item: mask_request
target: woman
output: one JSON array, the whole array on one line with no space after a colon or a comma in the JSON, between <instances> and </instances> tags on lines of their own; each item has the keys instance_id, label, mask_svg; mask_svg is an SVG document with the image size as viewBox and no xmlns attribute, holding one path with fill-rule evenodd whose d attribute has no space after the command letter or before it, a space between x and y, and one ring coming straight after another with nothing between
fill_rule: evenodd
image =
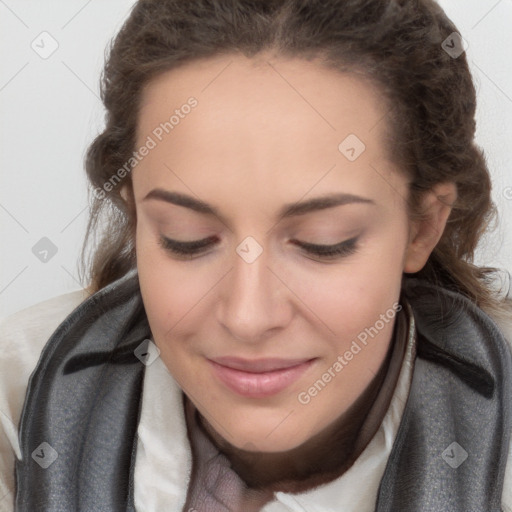
<instances>
[{"instance_id":1,"label":"woman","mask_svg":"<svg viewBox=\"0 0 512 512\"><path fill-rule=\"evenodd\" d=\"M481 152L474 144L475 92L457 30L434 1L172 1L140 0L112 45L102 81L107 126L88 149L86 166L93 193L88 239L102 228L102 236L89 264L90 297L77 292L8 320L4 327L8 355L12 398L4 462L17 510L338 511L512 511L512 468L508 456L512 418L511 307L491 289L492 270L470 263L477 243L493 215L489 175ZM28 354L19 354L20 339L32 344Z\"/></svg>"}]
</instances>

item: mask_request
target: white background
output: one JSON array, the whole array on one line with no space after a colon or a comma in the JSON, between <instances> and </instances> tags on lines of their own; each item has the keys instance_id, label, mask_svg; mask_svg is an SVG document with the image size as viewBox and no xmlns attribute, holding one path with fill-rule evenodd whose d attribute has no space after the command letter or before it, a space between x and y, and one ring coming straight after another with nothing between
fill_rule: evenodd
<instances>
[{"instance_id":1,"label":"white background","mask_svg":"<svg viewBox=\"0 0 512 512\"><path fill-rule=\"evenodd\" d=\"M45 299L80 288L77 278L77 262L87 219L86 183L83 162L86 148L102 127L103 115L98 86L107 43L115 35L127 15L134 0L0 0L0 134L1 154L0 225L1 232L0 315L4 316ZM510 159L512 152L512 31L512 0L441 0L440 3L468 43L467 54L479 95L477 143L484 149L493 177L493 196L500 213L500 223L496 231L482 244L477 261L512 271L512 175ZM58 49L47 59L41 58L30 46L46 30L58 43ZM48 237L57 248L57 253L44 264L33 254L32 248L43 237Z\"/></svg>"}]
</instances>

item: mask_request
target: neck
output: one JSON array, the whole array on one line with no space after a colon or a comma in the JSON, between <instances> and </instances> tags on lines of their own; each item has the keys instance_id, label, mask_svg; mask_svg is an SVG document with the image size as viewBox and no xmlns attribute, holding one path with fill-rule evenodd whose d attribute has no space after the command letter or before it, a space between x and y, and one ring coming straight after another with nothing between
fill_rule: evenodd
<instances>
[{"instance_id":1,"label":"neck","mask_svg":"<svg viewBox=\"0 0 512 512\"><path fill-rule=\"evenodd\" d=\"M397 316L392 343L377 373L356 401L345 412L322 431L299 446L285 452L262 453L246 451L232 445L216 432L204 417L199 415L200 425L219 450L227 456L233 468L250 488L271 491L292 492L301 492L341 476L355 461L376 433L389 406L402 364L407 338L407 321L404 313Z\"/></svg>"}]
</instances>

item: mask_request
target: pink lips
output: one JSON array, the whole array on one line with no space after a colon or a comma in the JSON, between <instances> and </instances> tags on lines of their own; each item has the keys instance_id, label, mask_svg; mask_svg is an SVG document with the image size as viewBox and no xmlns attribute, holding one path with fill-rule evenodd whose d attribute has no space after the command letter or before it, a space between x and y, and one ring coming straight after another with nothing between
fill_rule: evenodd
<instances>
[{"instance_id":1,"label":"pink lips","mask_svg":"<svg viewBox=\"0 0 512 512\"><path fill-rule=\"evenodd\" d=\"M222 357L209 360L215 374L225 385L233 391L243 396L255 398L260 398L269 396L279 393L298 379L313 363L315 359L278 359L274 358L255 360L246 360L234 357Z\"/></svg>"}]
</instances>

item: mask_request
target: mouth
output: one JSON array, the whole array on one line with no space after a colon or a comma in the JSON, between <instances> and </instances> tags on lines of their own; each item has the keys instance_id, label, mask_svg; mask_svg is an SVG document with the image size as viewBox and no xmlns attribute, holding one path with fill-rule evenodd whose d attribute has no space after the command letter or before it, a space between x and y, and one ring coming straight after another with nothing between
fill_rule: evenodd
<instances>
[{"instance_id":1,"label":"mouth","mask_svg":"<svg viewBox=\"0 0 512 512\"><path fill-rule=\"evenodd\" d=\"M280 393L295 382L313 365L316 358L310 359L284 359L274 358L254 360L249 360L232 357L224 357L213 359L207 359L216 378L232 391L245 397L260 398L271 396Z\"/></svg>"}]
</instances>

